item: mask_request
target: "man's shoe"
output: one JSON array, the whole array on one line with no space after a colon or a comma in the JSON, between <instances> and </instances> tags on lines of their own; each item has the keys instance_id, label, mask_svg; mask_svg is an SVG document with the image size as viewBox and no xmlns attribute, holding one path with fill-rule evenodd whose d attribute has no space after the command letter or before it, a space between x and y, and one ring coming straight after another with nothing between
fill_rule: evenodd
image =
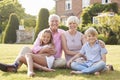
<instances>
[{"instance_id":1,"label":"man's shoe","mask_svg":"<svg viewBox=\"0 0 120 80\"><path fill-rule=\"evenodd\" d=\"M0 63L0 70L6 72L17 72L17 67L15 65L11 65Z\"/></svg>"}]
</instances>

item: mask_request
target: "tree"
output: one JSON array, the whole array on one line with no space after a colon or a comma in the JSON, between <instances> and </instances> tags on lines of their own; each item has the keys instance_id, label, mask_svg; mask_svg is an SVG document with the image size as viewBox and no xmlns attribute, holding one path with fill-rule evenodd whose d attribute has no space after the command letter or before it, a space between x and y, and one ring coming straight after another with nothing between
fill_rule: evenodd
<instances>
[{"instance_id":1,"label":"tree","mask_svg":"<svg viewBox=\"0 0 120 80\"><path fill-rule=\"evenodd\" d=\"M26 14L26 15L23 20L24 20L24 25L25 27L29 27L30 28L31 27L35 28L36 24L36 16L31 16L30 14Z\"/></svg>"},{"instance_id":2,"label":"tree","mask_svg":"<svg viewBox=\"0 0 120 80\"><path fill-rule=\"evenodd\" d=\"M15 13L11 13L13 14L10 14L9 20L7 25L5 29L5 32L3 36L3 41L1 42L6 43L15 43L16 41L16 36L17 38L16 31L19 27L19 21L17 15Z\"/></svg>"},{"instance_id":3,"label":"tree","mask_svg":"<svg viewBox=\"0 0 120 80\"><path fill-rule=\"evenodd\" d=\"M116 13L118 13L118 7L117 3L112 3L105 5L107 4L104 4L96 3L92 5L88 7L87 6L84 10L83 8L83 11L81 15L82 19L82 23L85 27L87 24L91 24L93 19L93 17L98 15L98 13L105 12L112 11Z\"/></svg>"},{"instance_id":4,"label":"tree","mask_svg":"<svg viewBox=\"0 0 120 80\"><path fill-rule=\"evenodd\" d=\"M55 7L54 7L49 11L50 13L51 14L55 14Z\"/></svg>"},{"instance_id":5,"label":"tree","mask_svg":"<svg viewBox=\"0 0 120 80\"><path fill-rule=\"evenodd\" d=\"M36 21L35 33L34 40L35 40L37 36L40 31L46 28L48 28L48 21L49 13L48 9L44 8L41 8L39 13L37 23Z\"/></svg>"},{"instance_id":6,"label":"tree","mask_svg":"<svg viewBox=\"0 0 120 80\"><path fill-rule=\"evenodd\" d=\"M22 6L17 0L2 0L4 1L0 1L0 12L1 20L0 18L1 26L4 32L4 30L8 22L9 17L11 13L16 13L16 16L17 14L19 19L23 19L25 15L24 7L23 9Z\"/></svg>"}]
</instances>

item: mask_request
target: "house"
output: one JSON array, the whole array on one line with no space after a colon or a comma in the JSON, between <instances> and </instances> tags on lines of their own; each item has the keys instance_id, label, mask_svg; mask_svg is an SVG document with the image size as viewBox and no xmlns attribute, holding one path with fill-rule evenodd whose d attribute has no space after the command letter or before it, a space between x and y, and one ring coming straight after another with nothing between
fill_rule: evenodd
<instances>
[{"instance_id":1,"label":"house","mask_svg":"<svg viewBox=\"0 0 120 80\"><path fill-rule=\"evenodd\" d=\"M56 6L56 14L57 14L61 17L61 21L64 22L66 21L67 17L72 16L70 15L78 16L76 17L80 18L80 14L82 13L83 8L87 7L92 4L97 3L106 4L115 2L118 3L119 8L120 6L120 1L118 0L55 0Z\"/></svg>"}]
</instances>

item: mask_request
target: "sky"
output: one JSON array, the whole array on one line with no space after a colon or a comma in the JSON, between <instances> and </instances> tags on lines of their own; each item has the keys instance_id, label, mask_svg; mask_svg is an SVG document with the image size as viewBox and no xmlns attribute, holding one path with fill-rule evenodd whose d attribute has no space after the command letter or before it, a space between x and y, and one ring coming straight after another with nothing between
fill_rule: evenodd
<instances>
[{"instance_id":1,"label":"sky","mask_svg":"<svg viewBox=\"0 0 120 80\"><path fill-rule=\"evenodd\" d=\"M53 8L55 5L55 1L53 0L17 0L21 3L19 4L22 4L22 7L25 8L25 11L27 14L36 15L34 16L38 15L39 12L41 8L47 8L49 10L53 9Z\"/></svg>"}]
</instances>

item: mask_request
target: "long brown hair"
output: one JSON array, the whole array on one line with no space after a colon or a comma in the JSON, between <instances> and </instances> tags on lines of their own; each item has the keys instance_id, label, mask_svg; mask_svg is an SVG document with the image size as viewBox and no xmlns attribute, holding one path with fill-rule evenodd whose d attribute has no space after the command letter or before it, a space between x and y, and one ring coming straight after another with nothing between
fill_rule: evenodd
<instances>
[{"instance_id":1,"label":"long brown hair","mask_svg":"<svg viewBox=\"0 0 120 80\"><path fill-rule=\"evenodd\" d=\"M49 33L51 37L49 42L47 43L49 44L53 44L53 39L52 32L48 29L46 29L42 31L42 33L41 38L44 33ZM44 45L43 41L40 39L40 45Z\"/></svg>"}]
</instances>

